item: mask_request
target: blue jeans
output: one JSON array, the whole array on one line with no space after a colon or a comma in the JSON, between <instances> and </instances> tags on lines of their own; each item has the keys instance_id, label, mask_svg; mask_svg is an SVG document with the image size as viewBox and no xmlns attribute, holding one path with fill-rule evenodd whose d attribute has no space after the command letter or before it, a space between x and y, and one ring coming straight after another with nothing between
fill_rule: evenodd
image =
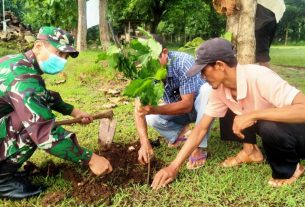
<instances>
[{"instance_id":1,"label":"blue jeans","mask_svg":"<svg viewBox=\"0 0 305 207\"><path fill-rule=\"evenodd\" d=\"M195 124L199 123L205 111L211 89L211 87L208 83L204 83L201 87L199 93L196 98L194 104L194 109L189 113L181 115L147 115L146 118L147 124L152 127L156 130L165 138L171 143L174 143L178 137L180 133L187 124L195 122ZM210 129L199 146L200 148L206 148L208 139L209 137Z\"/></svg>"}]
</instances>

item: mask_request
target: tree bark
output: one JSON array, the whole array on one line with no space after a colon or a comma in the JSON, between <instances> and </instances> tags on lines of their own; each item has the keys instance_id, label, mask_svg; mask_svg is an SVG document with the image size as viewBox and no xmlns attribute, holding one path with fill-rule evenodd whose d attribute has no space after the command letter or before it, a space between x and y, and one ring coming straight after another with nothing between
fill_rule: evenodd
<instances>
[{"instance_id":1,"label":"tree bark","mask_svg":"<svg viewBox=\"0 0 305 207\"><path fill-rule=\"evenodd\" d=\"M232 15L227 18L227 31L232 32L233 34L233 43L237 49L237 59L240 64L249 64L255 62L255 50L256 46L255 35L255 16L257 1L255 0L238 0L236 5L239 5L240 9L239 11L235 11Z\"/></svg>"},{"instance_id":2,"label":"tree bark","mask_svg":"<svg viewBox=\"0 0 305 207\"><path fill-rule=\"evenodd\" d=\"M78 24L77 41L77 49L78 51L82 51L87 49L87 44L86 40L87 36L87 27L86 10L86 0L78 0Z\"/></svg>"},{"instance_id":3,"label":"tree bark","mask_svg":"<svg viewBox=\"0 0 305 207\"><path fill-rule=\"evenodd\" d=\"M289 24L288 24L285 30L285 47L288 43L288 39L289 29Z\"/></svg>"},{"instance_id":4,"label":"tree bark","mask_svg":"<svg viewBox=\"0 0 305 207\"><path fill-rule=\"evenodd\" d=\"M99 3L99 22L100 38L101 44L103 49L107 49L109 46L110 45L109 30L107 19L107 0L100 0Z\"/></svg>"}]
</instances>

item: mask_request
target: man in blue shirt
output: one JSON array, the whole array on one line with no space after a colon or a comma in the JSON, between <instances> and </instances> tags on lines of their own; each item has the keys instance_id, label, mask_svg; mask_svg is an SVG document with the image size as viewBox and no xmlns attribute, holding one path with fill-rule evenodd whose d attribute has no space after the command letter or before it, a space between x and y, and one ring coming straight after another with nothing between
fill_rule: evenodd
<instances>
[{"instance_id":1,"label":"man in blue shirt","mask_svg":"<svg viewBox=\"0 0 305 207\"><path fill-rule=\"evenodd\" d=\"M200 74L193 77L187 77L186 72L192 67L195 62L194 58L190 55L182 52L169 52L162 39L156 35L153 35L156 41L158 41L162 46L162 52L159 59L160 64L167 67L167 77L164 81L165 85L165 91L163 97L164 104L156 106L143 106L136 100L135 114L136 126L140 139L141 147L138 152L139 156L138 159L140 163L145 164L149 162L150 157L152 157L154 153L148 138L147 125L152 127L159 132L162 136L168 140L170 146L176 146L185 140L184 134L189 123L198 123L204 113L205 109L211 89L208 83L207 83L201 79ZM197 149L191 155L187 164L187 169L194 169L203 166L207 157L207 152L206 150L209 133Z\"/></svg>"}]
</instances>

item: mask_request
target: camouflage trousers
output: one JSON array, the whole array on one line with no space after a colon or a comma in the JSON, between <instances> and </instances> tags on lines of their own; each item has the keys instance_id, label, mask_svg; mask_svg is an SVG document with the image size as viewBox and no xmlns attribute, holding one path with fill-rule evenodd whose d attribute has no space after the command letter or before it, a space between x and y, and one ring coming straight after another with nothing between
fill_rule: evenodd
<instances>
[{"instance_id":1,"label":"camouflage trousers","mask_svg":"<svg viewBox=\"0 0 305 207\"><path fill-rule=\"evenodd\" d=\"M33 141L15 112L11 112L11 113L5 116L0 119L0 166L1 168L1 163L5 162L13 164L20 166L26 161L30 158L37 148L38 143L36 143ZM71 135L69 138L65 137L58 140L52 140L46 145L50 146L49 149L44 148L45 151L58 157L78 163L88 164L89 161L92 155L92 152L78 145L78 143L75 134L71 133ZM45 133L42 129L40 133Z\"/></svg>"}]
</instances>

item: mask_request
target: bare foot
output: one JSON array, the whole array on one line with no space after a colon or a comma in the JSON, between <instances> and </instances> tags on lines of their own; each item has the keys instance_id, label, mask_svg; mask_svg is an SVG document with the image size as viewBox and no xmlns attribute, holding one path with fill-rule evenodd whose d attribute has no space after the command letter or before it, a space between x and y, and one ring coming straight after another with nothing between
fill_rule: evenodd
<instances>
[{"instance_id":1,"label":"bare foot","mask_svg":"<svg viewBox=\"0 0 305 207\"><path fill-rule=\"evenodd\" d=\"M191 169L197 169L203 166L204 166L205 163L207 159L207 151L204 150L204 149L197 147L199 148L195 149L191 155L187 164L187 169L193 170Z\"/></svg>"},{"instance_id":2,"label":"bare foot","mask_svg":"<svg viewBox=\"0 0 305 207\"><path fill-rule=\"evenodd\" d=\"M284 185L288 185L291 184L297 180L304 172L304 166L303 166L299 164L298 164L296 169L293 175L288 179L277 179L271 178L268 182L269 185L273 187L280 187Z\"/></svg>"}]
</instances>

